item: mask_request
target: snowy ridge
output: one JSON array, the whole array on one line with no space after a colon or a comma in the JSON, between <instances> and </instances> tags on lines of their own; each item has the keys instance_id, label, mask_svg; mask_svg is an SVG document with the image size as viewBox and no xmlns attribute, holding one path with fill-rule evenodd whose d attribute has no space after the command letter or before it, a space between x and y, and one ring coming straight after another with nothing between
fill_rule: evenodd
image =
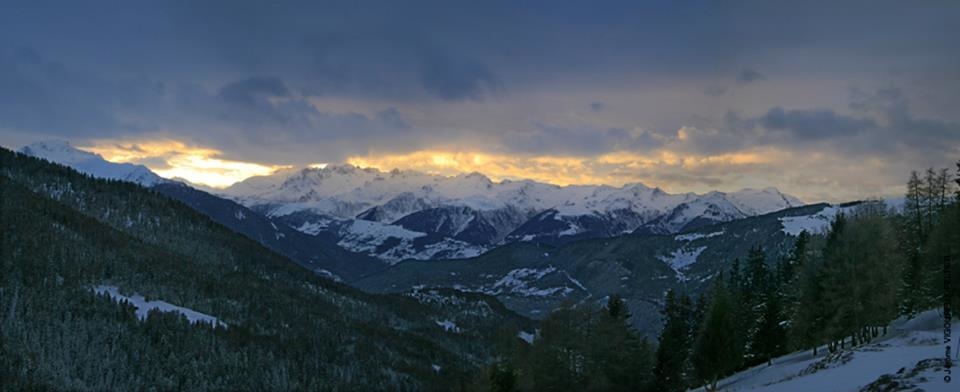
<instances>
[{"instance_id":1,"label":"snowy ridge","mask_svg":"<svg viewBox=\"0 0 960 392\"><path fill-rule=\"evenodd\" d=\"M227 324L220 321L215 317L186 308L174 305L164 301L159 300L151 301L146 301L142 295L136 294L129 297L121 294L116 286L101 285L93 288L97 294L106 295L118 302L127 302L136 308L136 314L140 320L144 320L150 311L156 310L162 312L175 312L184 316L192 323L205 323L225 328L227 328Z\"/></svg>"},{"instance_id":2,"label":"snowy ridge","mask_svg":"<svg viewBox=\"0 0 960 392\"><path fill-rule=\"evenodd\" d=\"M48 141L34 143L20 149L20 153L31 156L48 160L48 161L71 167L78 171L94 177L132 182L148 187L167 181L144 166L127 163L115 163L104 160L100 155L77 149L64 141Z\"/></svg>"}]
</instances>

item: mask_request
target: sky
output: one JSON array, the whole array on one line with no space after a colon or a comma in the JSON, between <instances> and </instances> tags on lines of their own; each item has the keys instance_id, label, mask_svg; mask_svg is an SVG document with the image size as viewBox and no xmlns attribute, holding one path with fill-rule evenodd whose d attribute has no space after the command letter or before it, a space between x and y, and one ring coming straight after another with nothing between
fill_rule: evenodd
<instances>
[{"instance_id":1,"label":"sky","mask_svg":"<svg viewBox=\"0 0 960 392\"><path fill-rule=\"evenodd\" d=\"M346 1L342 2L176 1L0 1L0 145L13 149L38 140L61 139L119 162L142 163L161 174L221 187L248 177L296 166L345 163L389 170L395 168L450 174L478 171L496 180L528 178L562 185L643 183L677 193L773 186L807 201L836 201L900 195L911 170L952 166L960 156L960 2L952 1L642 1Z\"/></svg>"}]
</instances>

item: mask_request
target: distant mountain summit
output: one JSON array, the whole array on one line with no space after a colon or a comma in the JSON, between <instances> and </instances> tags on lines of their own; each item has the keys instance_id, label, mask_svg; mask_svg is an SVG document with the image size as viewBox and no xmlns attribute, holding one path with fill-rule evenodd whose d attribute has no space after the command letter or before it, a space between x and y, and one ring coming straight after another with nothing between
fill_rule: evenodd
<instances>
[{"instance_id":1,"label":"distant mountain summit","mask_svg":"<svg viewBox=\"0 0 960 392\"><path fill-rule=\"evenodd\" d=\"M527 180L495 182L478 173L444 176L408 170L383 171L346 165L331 165L326 167L285 170L269 176L253 177L225 189L221 193L253 209L286 222L290 226L312 234L329 233L341 239L341 246L389 261L450 257L456 253L466 257L506 243L531 241L558 244L586 238L609 237L633 232L667 234L803 205L801 201L774 188L750 189L727 193L721 192L672 194L638 183L621 186L587 185L560 186ZM451 252L457 246L471 246L468 252ZM384 226L398 226L404 230L388 229ZM357 221L373 222L360 225Z\"/></svg>"},{"instance_id":2,"label":"distant mountain summit","mask_svg":"<svg viewBox=\"0 0 960 392\"><path fill-rule=\"evenodd\" d=\"M144 166L127 163L115 163L107 161L100 155L75 148L65 141L55 140L33 143L20 149L19 152L24 154L67 166L94 177L133 182L148 187L167 182L167 180L154 173Z\"/></svg>"}]
</instances>

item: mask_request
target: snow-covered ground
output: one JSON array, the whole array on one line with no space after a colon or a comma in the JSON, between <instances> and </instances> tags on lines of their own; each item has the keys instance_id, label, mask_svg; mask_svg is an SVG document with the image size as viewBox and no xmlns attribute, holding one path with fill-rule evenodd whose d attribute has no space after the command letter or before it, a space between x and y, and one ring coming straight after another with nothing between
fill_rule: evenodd
<instances>
[{"instance_id":1,"label":"snow-covered ground","mask_svg":"<svg viewBox=\"0 0 960 392\"><path fill-rule=\"evenodd\" d=\"M930 392L960 390L960 376L955 374L951 384L944 383L945 372L943 368L945 349L943 338L943 319L938 311L928 311L911 320L897 320L891 326L886 336L878 338L868 344L830 355L823 347L814 358L811 349L777 358L771 366L761 365L735 374L719 382L717 387L722 391L817 392L836 392L859 391L873 383L876 391L919 390ZM953 362L957 362L957 343L956 336L960 336L960 323L954 322L952 326L952 344Z\"/></svg>"},{"instance_id":2,"label":"snow-covered ground","mask_svg":"<svg viewBox=\"0 0 960 392\"><path fill-rule=\"evenodd\" d=\"M161 300L147 301L142 295L134 294L128 297L121 294L116 286L101 285L94 287L94 291L98 294L106 294L118 302L127 302L135 307L138 318L142 320L145 319L150 311L155 310L162 312L176 312L185 316L190 322L194 323L201 322L226 328L228 325L220 321L215 317L183 307L177 306Z\"/></svg>"}]
</instances>

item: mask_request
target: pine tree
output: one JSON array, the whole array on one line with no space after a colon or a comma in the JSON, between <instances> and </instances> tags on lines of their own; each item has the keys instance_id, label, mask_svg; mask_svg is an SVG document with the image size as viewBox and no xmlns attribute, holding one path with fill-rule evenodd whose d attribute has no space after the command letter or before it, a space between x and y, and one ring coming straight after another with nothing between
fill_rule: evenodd
<instances>
[{"instance_id":1,"label":"pine tree","mask_svg":"<svg viewBox=\"0 0 960 392\"><path fill-rule=\"evenodd\" d=\"M806 230L802 230L798 235L795 241L792 249L788 254L784 262L778 264L778 278L780 282L785 285L789 285L796 277L797 270L805 264L808 258L808 248L810 241L810 235Z\"/></svg>"},{"instance_id":2,"label":"pine tree","mask_svg":"<svg viewBox=\"0 0 960 392\"><path fill-rule=\"evenodd\" d=\"M769 364L771 359L785 352L786 344L786 334L782 295L778 284L772 283L766 286L762 299L760 315L751 346L755 358L759 361L766 360Z\"/></svg>"},{"instance_id":3,"label":"pine tree","mask_svg":"<svg viewBox=\"0 0 960 392\"><path fill-rule=\"evenodd\" d=\"M744 350L746 364L753 364L762 359L757 347L756 347L760 324L763 315L764 297L770 283L770 275L766 263L766 254L759 246L750 250L747 260L746 271L740 300L741 314L745 317L742 332L744 334L742 339L747 343Z\"/></svg>"},{"instance_id":4,"label":"pine tree","mask_svg":"<svg viewBox=\"0 0 960 392\"><path fill-rule=\"evenodd\" d=\"M955 197L957 202L960 203L960 160L958 160L956 164L957 168L957 173L956 177L954 181L955 182L957 186L955 192Z\"/></svg>"},{"instance_id":5,"label":"pine tree","mask_svg":"<svg viewBox=\"0 0 960 392\"><path fill-rule=\"evenodd\" d=\"M665 322L664 328L660 336L656 357L656 366L654 370L655 385L658 391L665 392L672 392L685 391L687 387L687 376L685 372L688 366L691 343L689 339L690 334L691 302L687 295L678 295L671 289L666 295L663 315Z\"/></svg>"},{"instance_id":6,"label":"pine tree","mask_svg":"<svg viewBox=\"0 0 960 392\"><path fill-rule=\"evenodd\" d=\"M722 377L732 372L742 355L738 343L731 332L735 330L735 307L722 276L714 282L705 316L698 334L693 355L693 362L699 382L706 384L708 390L716 390L716 382Z\"/></svg>"},{"instance_id":7,"label":"pine tree","mask_svg":"<svg viewBox=\"0 0 960 392\"><path fill-rule=\"evenodd\" d=\"M491 365L490 374L490 392L512 392L517 391L517 375L513 365L508 362L497 362Z\"/></svg>"},{"instance_id":8,"label":"pine tree","mask_svg":"<svg viewBox=\"0 0 960 392\"><path fill-rule=\"evenodd\" d=\"M926 236L925 228L924 197L923 185L916 171L912 171L907 182L907 191L903 211L903 217L899 226L900 252L907 260L907 265L904 271L900 290L902 301L900 305L900 313L909 316L916 314L923 306L923 276L920 256L924 240Z\"/></svg>"},{"instance_id":9,"label":"pine tree","mask_svg":"<svg viewBox=\"0 0 960 392\"><path fill-rule=\"evenodd\" d=\"M598 389L614 391L632 391L640 389L651 382L652 360L649 345L646 341L641 341L629 325L630 314L623 299L617 295L612 295L608 300L607 307L603 309L592 346L594 350L591 354L598 368L597 373L603 376L602 383L599 377L595 377L591 386Z\"/></svg>"},{"instance_id":10,"label":"pine tree","mask_svg":"<svg viewBox=\"0 0 960 392\"><path fill-rule=\"evenodd\" d=\"M739 259L735 259L731 264L727 281L727 291L730 297L733 310L733 315L735 327L731 333L736 349L736 354L734 358L733 368L737 369L741 368L744 362L744 354L748 336L747 331L750 325L753 321L748 307L744 305L744 287L742 267Z\"/></svg>"}]
</instances>

